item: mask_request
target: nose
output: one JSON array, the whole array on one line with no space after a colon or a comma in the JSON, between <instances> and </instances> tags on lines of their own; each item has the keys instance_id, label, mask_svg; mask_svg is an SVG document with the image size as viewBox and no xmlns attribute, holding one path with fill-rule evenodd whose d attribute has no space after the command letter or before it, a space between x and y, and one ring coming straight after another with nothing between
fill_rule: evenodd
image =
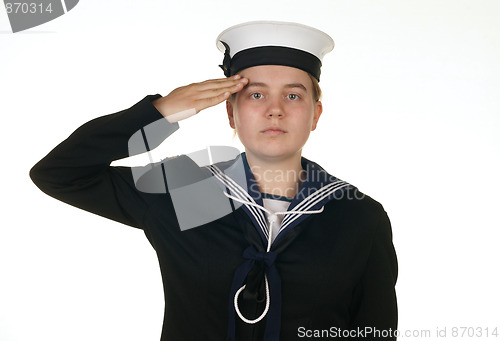
<instances>
[{"instance_id":1,"label":"nose","mask_svg":"<svg viewBox=\"0 0 500 341\"><path fill-rule=\"evenodd\" d=\"M268 118L280 118L284 117L284 111L280 99L276 98L269 101L269 105L267 109L266 116Z\"/></svg>"}]
</instances>

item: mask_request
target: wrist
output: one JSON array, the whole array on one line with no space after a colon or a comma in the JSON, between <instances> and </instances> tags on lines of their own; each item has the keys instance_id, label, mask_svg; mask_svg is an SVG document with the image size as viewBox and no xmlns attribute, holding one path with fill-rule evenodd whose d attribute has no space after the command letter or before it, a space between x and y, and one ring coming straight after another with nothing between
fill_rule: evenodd
<instances>
[{"instance_id":1,"label":"wrist","mask_svg":"<svg viewBox=\"0 0 500 341\"><path fill-rule=\"evenodd\" d=\"M174 123L183 120L192 116L196 114L197 112L195 108L191 108L183 110L177 111L179 110L174 110L165 103L165 97L161 97L151 102L155 107L170 123Z\"/></svg>"}]
</instances>

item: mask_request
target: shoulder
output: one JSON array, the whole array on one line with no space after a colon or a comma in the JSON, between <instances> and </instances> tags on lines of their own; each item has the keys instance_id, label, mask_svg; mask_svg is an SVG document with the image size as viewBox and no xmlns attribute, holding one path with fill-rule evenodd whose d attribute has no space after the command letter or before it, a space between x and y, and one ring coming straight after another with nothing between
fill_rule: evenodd
<instances>
[{"instance_id":1,"label":"shoulder","mask_svg":"<svg viewBox=\"0 0 500 341\"><path fill-rule=\"evenodd\" d=\"M344 203L346 209L353 212L362 213L369 216L376 216L386 212L385 211L382 204L370 196L361 191L355 186L351 186L351 187L347 189L339 199Z\"/></svg>"},{"instance_id":2,"label":"shoulder","mask_svg":"<svg viewBox=\"0 0 500 341\"><path fill-rule=\"evenodd\" d=\"M361 222L366 221L372 222L386 215L385 211L382 204L360 190L354 185L331 174L319 165L313 161L303 158L302 161L303 168L307 171L308 177L306 185L321 193L325 193L329 195L325 200L326 204L325 209L332 211L339 210L343 216L348 216Z\"/></svg>"},{"instance_id":3,"label":"shoulder","mask_svg":"<svg viewBox=\"0 0 500 341\"><path fill-rule=\"evenodd\" d=\"M325 205L325 212L330 212L331 216L326 219L336 219L343 227L353 231L357 231L366 236L373 236L373 234L386 233L391 234L390 222L387 214L382 204L368 195L364 193L354 186L352 186L341 192L337 193L336 197Z\"/></svg>"}]
</instances>

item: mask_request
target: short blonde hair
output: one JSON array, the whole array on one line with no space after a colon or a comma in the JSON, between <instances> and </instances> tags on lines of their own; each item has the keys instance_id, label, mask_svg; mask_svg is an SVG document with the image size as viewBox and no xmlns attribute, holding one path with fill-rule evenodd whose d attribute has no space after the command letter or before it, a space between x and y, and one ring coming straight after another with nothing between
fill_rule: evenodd
<instances>
[{"instance_id":1,"label":"short blonde hair","mask_svg":"<svg viewBox=\"0 0 500 341\"><path fill-rule=\"evenodd\" d=\"M308 74L312 82L313 88L313 98L316 102L320 100L322 96L322 92L321 88L317 79L309 73Z\"/></svg>"}]
</instances>

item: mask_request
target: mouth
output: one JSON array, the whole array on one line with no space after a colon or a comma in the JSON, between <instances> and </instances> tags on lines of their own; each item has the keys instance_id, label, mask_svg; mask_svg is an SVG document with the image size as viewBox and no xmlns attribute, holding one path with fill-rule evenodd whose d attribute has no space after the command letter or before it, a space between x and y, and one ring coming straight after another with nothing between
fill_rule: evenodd
<instances>
[{"instance_id":1,"label":"mouth","mask_svg":"<svg viewBox=\"0 0 500 341\"><path fill-rule=\"evenodd\" d=\"M286 133L286 131L281 128L277 127L269 127L265 129L260 132L267 136L278 136Z\"/></svg>"}]
</instances>

